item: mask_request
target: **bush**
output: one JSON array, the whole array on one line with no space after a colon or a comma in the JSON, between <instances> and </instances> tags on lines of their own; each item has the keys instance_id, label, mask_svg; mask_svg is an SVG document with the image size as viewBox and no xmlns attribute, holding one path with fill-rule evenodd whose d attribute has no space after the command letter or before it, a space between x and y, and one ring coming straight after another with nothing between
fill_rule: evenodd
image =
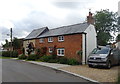
<instances>
[{"instance_id":1,"label":"bush","mask_svg":"<svg viewBox=\"0 0 120 84\"><path fill-rule=\"evenodd\" d=\"M47 47L42 47L41 50L41 56L42 56L46 55L47 51Z\"/></svg>"},{"instance_id":2,"label":"bush","mask_svg":"<svg viewBox=\"0 0 120 84\"><path fill-rule=\"evenodd\" d=\"M63 64L67 64L68 59L64 57L60 57L62 58L59 58L59 63Z\"/></svg>"},{"instance_id":3,"label":"bush","mask_svg":"<svg viewBox=\"0 0 120 84\"><path fill-rule=\"evenodd\" d=\"M22 54L17 57L20 59L27 59L27 56L24 54Z\"/></svg>"},{"instance_id":4,"label":"bush","mask_svg":"<svg viewBox=\"0 0 120 84\"><path fill-rule=\"evenodd\" d=\"M47 62L52 63L58 63L60 61L57 59L51 59Z\"/></svg>"},{"instance_id":5,"label":"bush","mask_svg":"<svg viewBox=\"0 0 120 84\"><path fill-rule=\"evenodd\" d=\"M2 54L3 57L18 57L18 52L16 51L3 51Z\"/></svg>"},{"instance_id":6,"label":"bush","mask_svg":"<svg viewBox=\"0 0 120 84\"><path fill-rule=\"evenodd\" d=\"M44 62L48 62L50 60L54 58L50 55L51 56L45 56L47 55L43 56L39 59Z\"/></svg>"},{"instance_id":7,"label":"bush","mask_svg":"<svg viewBox=\"0 0 120 84\"><path fill-rule=\"evenodd\" d=\"M117 84L120 84L120 74L118 72L118 77Z\"/></svg>"},{"instance_id":8,"label":"bush","mask_svg":"<svg viewBox=\"0 0 120 84\"><path fill-rule=\"evenodd\" d=\"M16 51L11 51L12 54L11 57L18 57L18 52Z\"/></svg>"},{"instance_id":9,"label":"bush","mask_svg":"<svg viewBox=\"0 0 120 84\"><path fill-rule=\"evenodd\" d=\"M78 65L80 63L75 59L68 59L67 64L70 65Z\"/></svg>"},{"instance_id":10,"label":"bush","mask_svg":"<svg viewBox=\"0 0 120 84\"><path fill-rule=\"evenodd\" d=\"M3 57L10 57L10 51L3 51L2 54Z\"/></svg>"},{"instance_id":11,"label":"bush","mask_svg":"<svg viewBox=\"0 0 120 84\"><path fill-rule=\"evenodd\" d=\"M27 60L32 60L33 61L37 60L37 55L35 54L30 54L27 58Z\"/></svg>"}]
</instances>

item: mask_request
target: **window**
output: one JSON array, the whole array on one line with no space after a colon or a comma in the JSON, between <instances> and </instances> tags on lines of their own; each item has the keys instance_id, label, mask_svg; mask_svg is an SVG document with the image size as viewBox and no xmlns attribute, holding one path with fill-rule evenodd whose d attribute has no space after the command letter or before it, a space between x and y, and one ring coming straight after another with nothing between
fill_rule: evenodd
<instances>
[{"instance_id":1,"label":"window","mask_svg":"<svg viewBox=\"0 0 120 84\"><path fill-rule=\"evenodd\" d=\"M64 41L64 36L58 36L58 41Z\"/></svg>"},{"instance_id":2,"label":"window","mask_svg":"<svg viewBox=\"0 0 120 84\"><path fill-rule=\"evenodd\" d=\"M58 49L57 50L57 55L60 56L64 56L65 51L64 48L60 48Z\"/></svg>"},{"instance_id":3,"label":"window","mask_svg":"<svg viewBox=\"0 0 120 84\"><path fill-rule=\"evenodd\" d=\"M44 42L44 38L40 38L40 43L43 43Z\"/></svg>"},{"instance_id":4,"label":"window","mask_svg":"<svg viewBox=\"0 0 120 84\"><path fill-rule=\"evenodd\" d=\"M53 42L53 37L48 37L48 42Z\"/></svg>"},{"instance_id":5,"label":"window","mask_svg":"<svg viewBox=\"0 0 120 84\"><path fill-rule=\"evenodd\" d=\"M53 51L53 47L49 47L49 53L52 53Z\"/></svg>"}]
</instances>

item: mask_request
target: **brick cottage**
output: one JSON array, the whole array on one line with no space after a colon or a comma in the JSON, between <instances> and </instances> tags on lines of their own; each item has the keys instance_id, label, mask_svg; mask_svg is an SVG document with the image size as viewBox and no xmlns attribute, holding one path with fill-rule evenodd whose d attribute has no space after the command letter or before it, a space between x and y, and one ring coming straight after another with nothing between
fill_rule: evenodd
<instances>
[{"instance_id":1,"label":"brick cottage","mask_svg":"<svg viewBox=\"0 0 120 84\"><path fill-rule=\"evenodd\" d=\"M96 36L97 36L94 25L93 24L94 20L92 16L92 14L93 13L89 12L89 16L87 16L87 22L83 23L81 23L65 26L52 29L48 29L47 27L42 28L33 30L24 40L24 45L23 45L26 51L27 49L27 47L30 42L32 42L35 48L47 47L47 55L51 54L54 46L56 46L57 57L58 56L70 58L73 58L77 60L83 64L85 64L87 61L88 55L90 54L93 49L97 47ZM78 56L77 53L78 51L82 51L82 57ZM26 53L27 55L27 52Z\"/></svg>"}]
</instances>

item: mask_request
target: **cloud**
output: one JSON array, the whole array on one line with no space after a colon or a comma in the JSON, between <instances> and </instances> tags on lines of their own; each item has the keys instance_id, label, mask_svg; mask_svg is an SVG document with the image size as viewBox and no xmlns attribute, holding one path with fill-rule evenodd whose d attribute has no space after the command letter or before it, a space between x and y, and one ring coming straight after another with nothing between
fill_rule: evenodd
<instances>
[{"instance_id":1,"label":"cloud","mask_svg":"<svg viewBox=\"0 0 120 84\"><path fill-rule=\"evenodd\" d=\"M66 8L71 9L78 8L80 4L79 2L54 2L54 5L61 8Z\"/></svg>"}]
</instances>

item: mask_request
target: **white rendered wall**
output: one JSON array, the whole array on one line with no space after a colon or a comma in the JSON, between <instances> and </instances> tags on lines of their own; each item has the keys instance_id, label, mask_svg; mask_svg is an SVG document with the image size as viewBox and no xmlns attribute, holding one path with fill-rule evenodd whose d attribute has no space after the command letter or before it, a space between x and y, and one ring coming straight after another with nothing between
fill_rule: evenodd
<instances>
[{"instance_id":1,"label":"white rendered wall","mask_svg":"<svg viewBox=\"0 0 120 84\"><path fill-rule=\"evenodd\" d=\"M87 33L86 36L86 49L87 47L86 52L86 63L88 58L88 57L90 53L91 53L93 49L97 47L97 42L96 35L97 37L96 31L94 26L90 24L89 27L84 31Z\"/></svg>"}]
</instances>

